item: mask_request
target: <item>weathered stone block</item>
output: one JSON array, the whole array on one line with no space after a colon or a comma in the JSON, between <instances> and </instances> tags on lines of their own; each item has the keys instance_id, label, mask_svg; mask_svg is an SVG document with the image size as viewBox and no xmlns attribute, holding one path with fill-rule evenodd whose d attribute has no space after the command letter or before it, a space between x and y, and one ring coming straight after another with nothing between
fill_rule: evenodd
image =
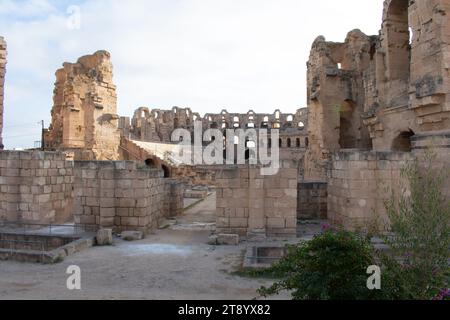
<instances>
[{"instance_id":1,"label":"weathered stone block","mask_svg":"<svg viewBox=\"0 0 450 320\"><path fill-rule=\"evenodd\" d=\"M113 244L113 240L112 229L101 229L97 231L96 240L96 244L99 246L108 246Z\"/></svg>"}]
</instances>

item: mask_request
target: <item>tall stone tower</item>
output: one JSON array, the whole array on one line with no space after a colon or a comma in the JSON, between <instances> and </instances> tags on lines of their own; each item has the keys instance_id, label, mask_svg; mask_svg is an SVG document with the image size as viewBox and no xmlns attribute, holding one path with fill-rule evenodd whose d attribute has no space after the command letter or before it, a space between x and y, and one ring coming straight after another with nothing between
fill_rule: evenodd
<instances>
[{"instance_id":1,"label":"tall stone tower","mask_svg":"<svg viewBox=\"0 0 450 320\"><path fill-rule=\"evenodd\" d=\"M333 152L348 149L370 150L382 152L417 152L432 146L444 162L448 161L448 148L450 132L450 58L449 50L450 26L448 16L450 9L450 0L384 0L383 22L378 36L368 36L357 30L350 31L345 42L339 43L326 41L324 37L318 37L313 45L308 63L308 85L309 131L310 147L306 156L306 177L311 180L325 180L330 157Z\"/></svg>"},{"instance_id":2,"label":"tall stone tower","mask_svg":"<svg viewBox=\"0 0 450 320\"><path fill-rule=\"evenodd\" d=\"M110 54L105 51L99 51L91 55L82 57L75 63L64 63L63 68L56 71L56 80L54 94L54 103L52 111L52 123L44 137L46 149L72 151L76 160L118 160L119 156L120 133L118 129L117 100L116 89L112 79L113 75Z\"/></svg>"},{"instance_id":3,"label":"tall stone tower","mask_svg":"<svg viewBox=\"0 0 450 320\"><path fill-rule=\"evenodd\" d=\"M4 86L6 70L6 64L7 48L6 43L3 37L0 37L0 145L3 149L3 124L4 102Z\"/></svg>"}]
</instances>

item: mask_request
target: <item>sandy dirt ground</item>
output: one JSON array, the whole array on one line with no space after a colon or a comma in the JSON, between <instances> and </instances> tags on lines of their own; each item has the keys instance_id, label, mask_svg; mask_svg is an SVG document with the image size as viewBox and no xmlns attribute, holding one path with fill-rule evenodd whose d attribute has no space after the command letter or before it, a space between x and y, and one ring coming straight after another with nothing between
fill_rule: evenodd
<instances>
[{"instance_id":1,"label":"sandy dirt ground","mask_svg":"<svg viewBox=\"0 0 450 320\"><path fill-rule=\"evenodd\" d=\"M248 244L243 243L239 246L208 246L208 239L214 227L215 196L213 195L189 210L175 221L167 221L166 228L157 231L142 241L128 243L116 238L114 247L94 247L67 258L61 263L53 265L32 264L9 261L0 262L0 299L110 299L167 299L171 300L188 299L202 299L247 300L259 297L256 291L261 285L268 285L272 282L265 280L244 278L231 274L242 265L244 253ZM81 267L81 290L71 291L66 288L67 275L65 270L72 265ZM285 294L274 299L288 299L289 295Z\"/></svg>"}]
</instances>

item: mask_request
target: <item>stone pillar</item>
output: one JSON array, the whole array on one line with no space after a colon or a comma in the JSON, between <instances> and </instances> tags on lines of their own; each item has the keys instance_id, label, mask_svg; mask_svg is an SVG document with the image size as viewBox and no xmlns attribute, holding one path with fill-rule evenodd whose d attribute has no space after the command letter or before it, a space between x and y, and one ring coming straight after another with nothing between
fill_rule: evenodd
<instances>
[{"instance_id":1,"label":"stone pillar","mask_svg":"<svg viewBox=\"0 0 450 320\"><path fill-rule=\"evenodd\" d=\"M278 174L273 176L261 176L261 167L255 166L231 166L229 167L219 167L216 174L217 196L217 233L237 234L250 237L258 236L295 236L297 224L297 196L298 170L290 168L281 168Z\"/></svg>"},{"instance_id":2,"label":"stone pillar","mask_svg":"<svg viewBox=\"0 0 450 320\"><path fill-rule=\"evenodd\" d=\"M249 169L249 219L248 234L257 234L262 233L266 234L266 220L264 208L264 178L260 174L260 169L254 167Z\"/></svg>"}]
</instances>

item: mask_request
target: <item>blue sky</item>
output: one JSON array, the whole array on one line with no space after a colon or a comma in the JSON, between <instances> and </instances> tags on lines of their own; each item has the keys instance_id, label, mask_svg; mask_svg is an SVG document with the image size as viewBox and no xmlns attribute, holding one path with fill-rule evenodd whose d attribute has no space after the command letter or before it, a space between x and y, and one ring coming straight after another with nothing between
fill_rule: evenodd
<instances>
[{"instance_id":1,"label":"blue sky","mask_svg":"<svg viewBox=\"0 0 450 320\"><path fill-rule=\"evenodd\" d=\"M383 0L317 0L313 1L291 0L109 0L0 0L0 33L8 42L8 60L5 93L5 122L4 139L7 148L30 148L40 139L40 126L38 122L42 120L49 125L55 72L65 61L74 62L79 57L103 49L111 52L114 66L114 80L118 88L119 115L131 116L134 110L142 106L153 108L189 107L201 113L218 112L224 108L231 112L245 112L252 109L258 112L272 112L278 108L287 113L306 106L306 65L311 44L317 36L323 35L330 41L343 41L348 31L357 28L368 34L378 34L381 24ZM81 11L80 29L68 29L68 7L76 5Z\"/></svg>"}]
</instances>

